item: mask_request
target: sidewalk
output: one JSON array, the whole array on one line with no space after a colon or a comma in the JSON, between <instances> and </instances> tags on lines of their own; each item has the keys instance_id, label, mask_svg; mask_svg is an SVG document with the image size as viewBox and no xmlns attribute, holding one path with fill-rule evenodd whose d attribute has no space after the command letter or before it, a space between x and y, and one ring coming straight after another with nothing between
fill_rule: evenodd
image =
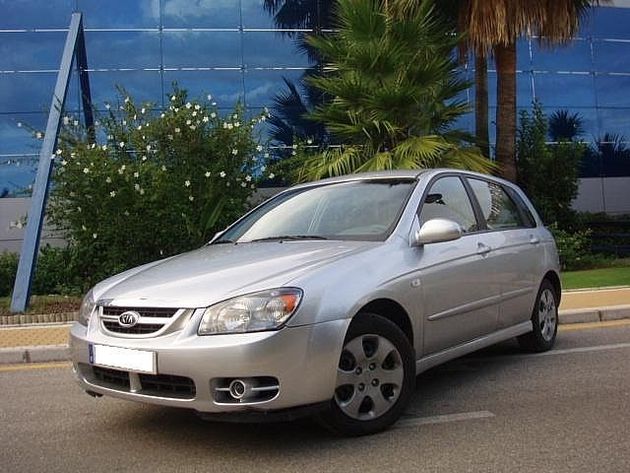
<instances>
[{"instance_id":1,"label":"sidewalk","mask_svg":"<svg viewBox=\"0 0 630 473\"><path fill-rule=\"evenodd\" d=\"M0 325L0 364L30 362L63 361L68 359L67 344L71 323L53 323L21 326ZM610 288L594 290L565 291L560 307L559 322L563 324L595 322L623 319L630 319L630 287Z\"/></svg>"}]
</instances>

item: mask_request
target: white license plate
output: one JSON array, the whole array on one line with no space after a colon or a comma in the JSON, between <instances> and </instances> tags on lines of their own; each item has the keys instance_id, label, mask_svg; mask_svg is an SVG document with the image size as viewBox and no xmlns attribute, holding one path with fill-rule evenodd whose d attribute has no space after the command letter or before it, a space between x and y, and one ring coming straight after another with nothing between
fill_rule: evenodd
<instances>
[{"instance_id":1,"label":"white license plate","mask_svg":"<svg viewBox=\"0 0 630 473\"><path fill-rule=\"evenodd\" d=\"M148 351L146 351L101 345L91 344L89 347L89 353L90 363L95 365L126 370L136 372L157 374L156 353Z\"/></svg>"}]
</instances>

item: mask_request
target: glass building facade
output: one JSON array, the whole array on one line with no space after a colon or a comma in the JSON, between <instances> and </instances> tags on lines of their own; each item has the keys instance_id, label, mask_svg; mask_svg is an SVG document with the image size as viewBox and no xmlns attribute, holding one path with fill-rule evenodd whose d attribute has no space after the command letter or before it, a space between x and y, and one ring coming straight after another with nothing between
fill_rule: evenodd
<instances>
[{"instance_id":1,"label":"glass building facade","mask_svg":"<svg viewBox=\"0 0 630 473\"><path fill-rule=\"evenodd\" d=\"M83 12L93 105L103 113L105 103L116 100L116 86L120 86L137 99L164 106L171 83L176 82L194 98L212 94L219 106L229 110L240 99L253 114L268 106L273 112L274 96L287 90L285 79L298 83L305 72L316 64L299 46L300 33L329 28L331 0L103 0L0 0L0 196L26 194L34 179L40 143L34 131L44 129L71 13L76 10ZM570 45L552 50L541 48L535 40L522 39L518 46L518 106L529 109L534 98L539 100L548 114L560 109L579 114L583 122L582 139L593 143L608 142L626 160L620 166L601 163L584 169L585 175L630 175L629 157L622 151L630 146L630 9L630 2L618 1L611 7L597 7L583 24L580 33ZM76 73L71 82L66 108L67 113L79 114L81 103ZM492 121L496 109L495 82L496 74L490 65L490 116ZM473 131L473 113L460 120L459 127ZM468 67L463 67L463 75L474 76ZM468 96L471 101L475 94L471 87Z\"/></svg>"}]
</instances>

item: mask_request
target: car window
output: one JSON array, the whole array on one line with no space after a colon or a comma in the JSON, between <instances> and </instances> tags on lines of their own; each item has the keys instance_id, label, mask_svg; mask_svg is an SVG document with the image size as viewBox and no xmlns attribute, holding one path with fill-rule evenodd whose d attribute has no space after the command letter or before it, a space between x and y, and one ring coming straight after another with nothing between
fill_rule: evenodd
<instances>
[{"instance_id":1,"label":"car window","mask_svg":"<svg viewBox=\"0 0 630 473\"><path fill-rule=\"evenodd\" d=\"M471 202L461 180L457 177L453 176L447 176L439 179L432 184L423 202L420 214L420 219L421 225L427 221L436 218L444 218L457 222L462 228L464 232L472 232L478 230L478 226Z\"/></svg>"},{"instance_id":2,"label":"car window","mask_svg":"<svg viewBox=\"0 0 630 473\"><path fill-rule=\"evenodd\" d=\"M525 226L529 228L533 228L537 226L536 221L532 213L529 208L525 203L522 197L514 190L507 188L508 193L515 203L519 210L524 221Z\"/></svg>"},{"instance_id":3,"label":"car window","mask_svg":"<svg viewBox=\"0 0 630 473\"><path fill-rule=\"evenodd\" d=\"M495 183L476 179L468 179L468 180L480 206L487 225L488 229L493 230L516 228L525 226L521 216L514 202L501 186Z\"/></svg>"}]
</instances>

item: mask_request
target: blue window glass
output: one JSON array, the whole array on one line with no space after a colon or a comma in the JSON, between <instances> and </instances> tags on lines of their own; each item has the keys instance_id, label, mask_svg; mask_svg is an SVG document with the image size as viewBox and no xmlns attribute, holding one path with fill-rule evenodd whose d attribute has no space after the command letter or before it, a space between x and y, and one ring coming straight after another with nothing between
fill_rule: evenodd
<instances>
[{"instance_id":1,"label":"blue window glass","mask_svg":"<svg viewBox=\"0 0 630 473\"><path fill-rule=\"evenodd\" d=\"M0 33L0 70L47 70L52 69L57 70L59 67L67 33L63 32L38 32L36 33Z\"/></svg>"},{"instance_id":2,"label":"blue window glass","mask_svg":"<svg viewBox=\"0 0 630 473\"><path fill-rule=\"evenodd\" d=\"M118 96L116 87L123 87L126 92L138 102L147 102L160 103L162 92L162 88L159 71L123 71L105 72L95 71L90 73L91 92L93 100L99 108L102 108L104 102L110 102L115 103Z\"/></svg>"},{"instance_id":3,"label":"blue window glass","mask_svg":"<svg viewBox=\"0 0 630 473\"><path fill-rule=\"evenodd\" d=\"M121 28L159 28L160 21L159 0L129 1L120 0L110 1L105 3L101 0L78 0L78 9L84 13L84 24L85 28L96 28L100 29Z\"/></svg>"},{"instance_id":4,"label":"blue window glass","mask_svg":"<svg viewBox=\"0 0 630 473\"><path fill-rule=\"evenodd\" d=\"M247 32L243 34L243 42L244 62L249 67L309 67L311 63L305 53L299 50L299 45L300 39L287 37L275 32Z\"/></svg>"},{"instance_id":5,"label":"blue window glass","mask_svg":"<svg viewBox=\"0 0 630 473\"><path fill-rule=\"evenodd\" d=\"M71 14L75 8L75 0L48 0L44 1L38 0L0 0L0 29L21 29L44 28L67 28L70 22Z\"/></svg>"},{"instance_id":6,"label":"blue window glass","mask_svg":"<svg viewBox=\"0 0 630 473\"><path fill-rule=\"evenodd\" d=\"M562 106L556 107L542 107L549 121L549 138L554 139L554 129L556 130L556 134L560 136L569 137L570 131L566 121L554 119L553 114L561 110L566 110L570 116L577 114L582 126L582 131L573 136L574 139L587 142L593 142L599 134L598 111L594 108L581 108Z\"/></svg>"},{"instance_id":7,"label":"blue window glass","mask_svg":"<svg viewBox=\"0 0 630 473\"><path fill-rule=\"evenodd\" d=\"M86 36L86 45L89 68L129 68L140 69L147 68L160 69L160 40L158 32L101 32L87 31Z\"/></svg>"},{"instance_id":8,"label":"blue window glass","mask_svg":"<svg viewBox=\"0 0 630 473\"><path fill-rule=\"evenodd\" d=\"M216 70L214 71L166 71L164 74L165 90L168 92L171 88L171 83L175 81L179 87L188 91L189 97L202 99L210 93L219 108L232 108L238 100L243 100L244 93L243 92L242 71L236 70Z\"/></svg>"},{"instance_id":9,"label":"blue window glass","mask_svg":"<svg viewBox=\"0 0 630 473\"><path fill-rule=\"evenodd\" d=\"M304 72L299 70L275 70L255 71L248 70L245 74L245 84L246 102L248 106L259 107L267 107L271 108L273 105L273 99L279 92L288 90L282 79L286 79L298 83Z\"/></svg>"},{"instance_id":10,"label":"blue window glass","mask_svg":"<svg viewBox=\"0 0 630 473\"><path fill-rule=\"evenodd\" d=\"M608 7L606 8L596 8L592 10L592 35L597 38L630 39L630 28L627 26L630 25L630 8L616 8Z\"/></svg>"},{"instance_id":11,"label":"blue window glass","mask_svg":"<svg viewBox=\"0 0 630 473\"><path fill-rule=\"evenodd\" d=\"M630 95L628 92L630 89L630 76L604 75L597 75L595 81L595 86L597 95L598 105L604 107L630 107Z\"/></svg>"},{"instance_id":12,"label":"blue window glass","mask_svg":"<svg viewBox=\"0 0 630 473\"><path fill-rule=\"evenodd\" d=\"M614 109L608 108L599 108L599 115L601 123L601 131L600 136L606 133L623 137L625 142L630 142L630 121L628 119L630 116L630 106L626 108L618 108ZM630 145L630 143L625 144Z\"/></svg>"},{"instance_id":13,"label":"blue window glass","mask_svg":"<svg viewBox=\"0 0 630 473\"><path fill-rule=\"evenodd\" d=\"M611 72L626 73L630 74L630 41L606 40L601 40L594 43L594 59L597 72Z\"/></svg>"},{"instance_id":14,"label":"blue window glass","mask_svg":"<svg viewBox=\"0 0 630 473\"><path fill-rule=\"evenodd\" d=\"M238 29L240 25L240 20L239 1L235 0L162 0L162 20L164 28L203 28Z\"/></svg>"},{"instance_id":15,"label":"blue window glass","mask_svg":"<svg viewBox=\"0 0 630 473\"><path fill-rule=\"evenodd\" d=\"M181 32L165 32L163 38L164 65L166 68L177 67L240 67L242 63L241 42L242 34L235 32L196 32L185 31Z\"/></svg>"},{"instance_id":16,"label":"blue window glass","mask_svg":"<svg viewBox=\"0 0 630 473\"><path fill-rule=\"evenodd\" d=\"M14 113L19 112L46 112L51 104L53 94L56 81L56 73L11 73L7 74L0 74L0 113L10 112Z\"/></svg>"},{"instance_id":17,"label":"blue window glass","mask_svg":"<svg viewBox=\"0 0 630 473\"><path fill-rule=\"evenodd\" d=\"M545 106L552 107L595 107L595 96L593 92L593 80L592 75L587 74L534 73L536 98Z\"/></svg>"},{"instance_id":18,"label":"blue window glass","mask_svg":"<svg viewBox=\"0 0 630 473\"><path fill-rule=\"evenodd\" d=\"M585 72L592 71L593 67L591 57L590 43L586 40L577 40L569 45L553 48L543 47L536 42L533 45L533 66L535 71L560 71Z\"/></svg>"}]
</instances>

